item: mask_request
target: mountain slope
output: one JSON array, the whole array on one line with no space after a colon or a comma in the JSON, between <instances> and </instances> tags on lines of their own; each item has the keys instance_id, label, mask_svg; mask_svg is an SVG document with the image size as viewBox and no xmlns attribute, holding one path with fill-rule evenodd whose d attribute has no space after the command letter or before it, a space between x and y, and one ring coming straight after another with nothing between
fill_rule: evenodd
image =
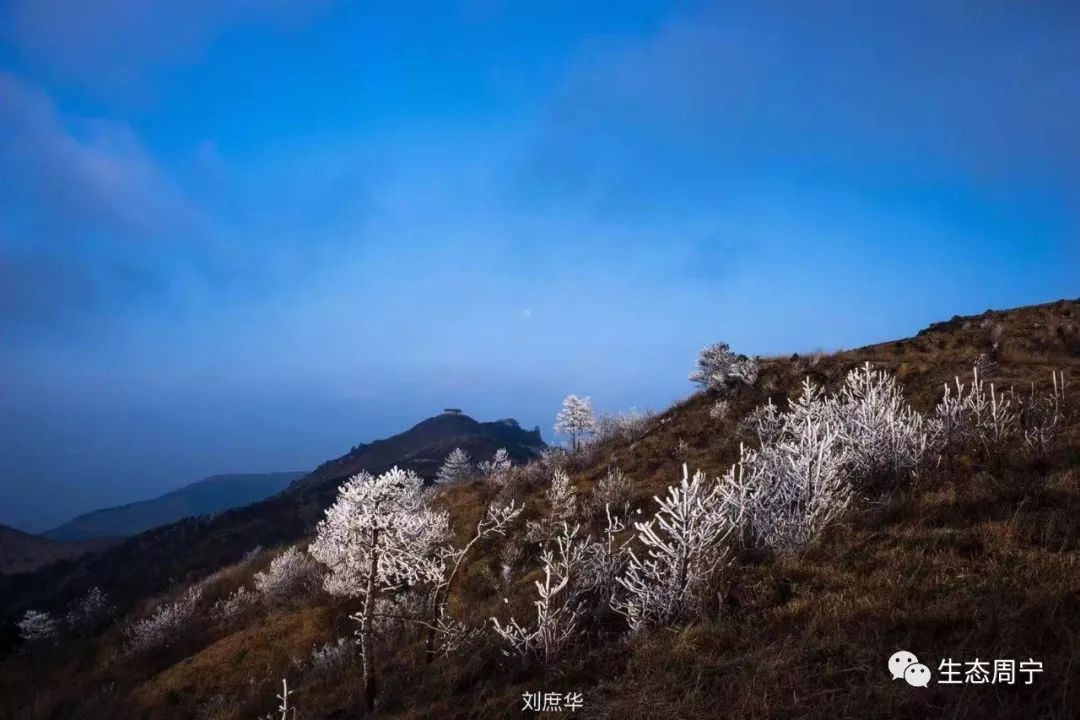
<instances>
[{"instance_id":1,"label":"mountain slope","mask_svg":"<svg viewBox=\"0 0 1080 720\"><path fill-rule=\"evenodd\" d=\"M106 537L115 538L126 537L185 518L215 513L249 504L266 498L284 489L294 480L305 474L301 472L281 472L277 473L255 473L215 475L152 499L94 511L81 515L62 525L41 534L46 538L62 541L71 541Z\"/></svg>"},{"instance_id":2,"label":"mountain slope","mask_svg":"<svg viewBox=\"0 0 1080 720\"><path fill-rule=\"evenodd\" d=\"M61 542L26 533L7 526L0 526L0 574L26 573L62 560L70 560L90 552L103 549L116 542L115 539L104 538L83 542Z\"/></svg>"},{"instance_id":3,"label":"mountain slope","mask_svg":"<svg viewBox=\"0 0 1080 720\"><path fill-rule=\"evenodd\" d=\"M256 546L272 546L297 540L314 527L336 494L338 484L362 469L377 474L397 465L413 470L430 480L450 450L460 445L475 459L489 459L497 449L505 447L517 463L533 457L545 446L538 430L525 431L513 419L481 423L465 415L445 414L428 419L398 435L352 449L349 453L320 466L274 497L209 517L189 518L136 535L100 554L13 579L0 578L0 615L52 602L58 597L71 597L99 584L122 605L165 590L172 584L206 574L236 560Z\"/></svg>"}]
</instances>

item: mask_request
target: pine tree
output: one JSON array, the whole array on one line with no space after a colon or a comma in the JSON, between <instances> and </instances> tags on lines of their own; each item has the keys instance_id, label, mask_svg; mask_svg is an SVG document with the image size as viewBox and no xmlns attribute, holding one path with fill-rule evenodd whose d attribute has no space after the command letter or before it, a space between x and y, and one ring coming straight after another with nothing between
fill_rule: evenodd
<instances>
[{"instance_id":1,"label":"pine tree","mask_svg":"<svg viewBox=\"0 0 1080 720\"><path fill-rule=\"evenodd\" d=\"M448 485L468 480L472 475L473 471L470 459L467 453L460 448L455 448L447 457L444 463L438 471L436 479L439 484Z\"/></svg>"}]
</instances>

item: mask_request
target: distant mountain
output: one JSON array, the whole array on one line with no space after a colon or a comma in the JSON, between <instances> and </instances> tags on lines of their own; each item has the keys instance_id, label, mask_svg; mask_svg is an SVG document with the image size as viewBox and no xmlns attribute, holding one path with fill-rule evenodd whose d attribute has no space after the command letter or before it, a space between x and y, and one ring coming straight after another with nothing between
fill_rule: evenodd
<instances>
[{"instance_id":1,"label":"distant mountain","mask_svg":"<svg viewBox=\"0 0 1080 720\"><path fill-rule=\"evenodd\" d=\"M303 476L304 472L279 472L270 473L226 474L213 476L152 499L99 510L81 515L58 527L41 534L46 538L62 541L74 541L101 538L118 538L127 537L185 518L211 514L257 502L283 490L293 481Z\"/></svg>"},{"instance_id":2,"label":"distant mountain","mask_svg":"<svg viewBox=\"0 0 1080 720\"><path fill-rule=\"evenodd\" d=\"M6 526L0 525L0 574L20 573L29 572L59 561L73 559L87 553L103 549L117 541L112 539L100 539L83 542L59 542L34 535Z\"/></svg>"},{"instance_id":3,"label":"distant mountain","mask_svg":"<svg viewBox=\"0 0 1080 720\"><path fill-rule=\"evenodd\" d=\"M377 475L396 465L414 471L430 481L452 448L461 447L476 461L490 459L498 448L505 448L517 464L528 461L546 447L538 429L525 430L513 419L481 423L461 413L448 412L423 421L399 435L357 446L339 458L326 462L279 493L264 500L206 517L188 518L135 535L102 552L28 575L0 578L0 626L6 613L31 607L50 607L58 597L71 597L99 584L120 605L166 590L169 585L205 575L239 559L246 552L260 545L267 547L294 542L311 532L335 497L340 484L362 469Z\"/></svg>"}]
</instances>

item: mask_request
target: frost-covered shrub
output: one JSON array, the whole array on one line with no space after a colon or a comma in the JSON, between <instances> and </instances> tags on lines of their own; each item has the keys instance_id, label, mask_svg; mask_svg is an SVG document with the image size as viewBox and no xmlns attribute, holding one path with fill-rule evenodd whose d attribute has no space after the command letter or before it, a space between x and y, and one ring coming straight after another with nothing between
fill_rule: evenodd
<instances>
[{"instance_id":1,"label":"frost-covered shrub","mask_svg":"<svg viewBox=\"0 0 1080 720\"><path fill-rule=\"evenodd\" d=\"M462 565L475 546L486 538L498 535L505 536L524 509L511 501L505 504L494 503L490 504L476 526L474 534L465 544L458 546L447 540L437 550L433 569L429 574L428 618L429 630L429 650L438 641L444 649L451 646L458 648L463 646L471 630L451 616L447 607L447 602Z\"/></svg>"},{"instance_id":2,"label":"frost-covered shrub","mask_svg":"<svg viewBox=\"0 0 1080 720\"><path fill-rule=\"evenodd\" d=\"M746 435L751 435L757 437L760 443L764 445L775 441L780 435L782 427L781 413L770 398L765 404L758 406L744 417L739 424L739 433Z\"/></svg>"},{"instance_id":3,"label":"frost-covered shrub","mask_svg":"<svg viewBox=\"0 0 1080 720\"><path fill-rule=\"evenodd\" d=\"M310 659L309 671L314 675L324 677L339 674L349 665L355 653L356 641L348 637L341 637L336 640L328 642L313 649Z\"/></svg>"},{"instance_id":4,"label":"frost-covered shrub","mask_svg":"<svg viewBox=\"0 0 1080 720\"><path fill-rule=\"evenodd\" d=\"M799 415L787 414L783 431L777 440L764 446L759 453L746 453L741 464L751 480L750 511L749 517L752 535L760 543L783 549L805 544L839 516L849 505L852 495L850 452L828 414L816 415L811 411Z\"/></svg>"},{"instance_id":5,"label":"frost-covered shrub","mask_svg":"<svg viewBox=\"0 0 1080 720\"><path fill-rule=\"evenodd\" d=\"M754 489L748 500L750 532L755 541L782 549L805 544L843 513L851 501L855 483L897 478L916 471L941 428L937 421L929 422L907 404L898 386L890 375L866 364L849 372L838 394L832 398L807 378L798 397L790 403L786 412L780 412L771 402L755 410L742 423L743 430L757 433L760 450L744 453L740 464Z\"/></svg>"},{"instance_id":6,"label":"frost-covered shrub","mask_svg":"<svg viewBox=\"0 0 1080 720\"><path fill-rule=\"evenodd\" d=\"M452 616L443 607L434 622L434 637L436 642L435 651L445 657L462 651L476 644L484 635L483 629L460 621Z\"/></svg>"},{"instance_id":7,"label":"frost-covered shrub","mask_svg":"<svg viewBox=\"0 0 1080 720\"><path fill-rule=\"evenodd\" d=\"M727 564L729 553L728 538L742 523L745 492L740 485L742 475L731 472L718 481L710 481L700 470L691 477L684 464L682 482L669 488L665 498L653 498L660 508L650 521L635 523L636 539L643 549L641 557L631 548L626 570L618 579L620 588L611 601L611 608L625 616L632 631L648 626L668 626L693 617L701 610L710 581L718 570Z\"/></svg>"},{"instance_id":8,"label":"frost-covered shrub","mask_svg":"<svg viewBox=\"0 0 1080 720\"><path fill-rule=\"evenodd\" d=\"M290 547L280 555L272 560L267 570L256 573L254 577L255 588L269 602L280 605L300 601L309 596L320 585L322 574L317 564L313 562L303 553L294 547Z\"/></svg>"},{"instance_id":9,"label":"frost-covered shrub","mask_svg":"<svg viewBox=\"0 0 1080 720\"><path fill-rule=\"evenodd\" d=\"M259 593L251 591L246 586L242 586L226 597L219 599L211 606L210 617L213 622L220 627L232 625L254 615L258 608L261 598Z\"/></svg>"},{"instance_id":10,"label":"frost-covered shrub","mask_svg":"<svg viewBox=\"0 0 1080 720\"><path fill-rule=\"evenodd\" d=\"M608 473L595 484L589 506L590 510L594 517L602 517L608 508L612 508L616 512L625 514L631 495L631 484L629 479L616 465L608 468Z\"/></svg>"},{"instance_id":11,"label":"frost-covered shrub","mask_svg":"<svg viewBox=\"0 0 1080 720\"><path fill-rule=\"evenodd\" d=\"M55 639L59 633L59 625L50 612L35 610L27 610L16 624L20 636L26 643L40 643Z\"/></svg>"},{"instance_id":12,"label":"frost-covered shrub","mask_svg":"<svg viewBox=\"0 0 1080 720\"><path fill-rule=\"evenodd\" d=\"M848 449L854 475L864 481L898 477L903 473L916 471L931 441L924 417L907 404L894 378L883 370L874 370L869 362L849 372L837 397L824 413L818 413L823 421L838 432Z\"/></svg>"},{"instance_id":13,"label":"frost-covered shrub","mask_svg":"<svg viewBox=\"0 0 1080 720\"><path fill-rule=\"evenodd\" d=\"M499 448L495 453L490 461L483 461L479 463L478 468L481 474L487 479L497 482L502 482L512 467L513 463L506 448Z\"/></svg>"},{"instance_id":14,"label":"frost-covered shrub","mask_svg":"<svg viewBox=\"0 0 1080 720\"><path fill-rule=\"evenodd\" d=\"M988 384L983 380L979 367L974 366L970 385L961 384L959 377L955 378L953 386L945 384L943 397L935 409L934 418L939 437L939 444L946 456L956 451L978 447L988 456L996 453L1021 429L1019 408L1020 404L1013 391L999 392L993 383Z\"/></svg>"},{"instance_id":15,"label":"frost-covered shrub","mask_svg":"<svg viewBox=\"0 0 1080 720\"><path fill-rule=\"evenodd\" d=\"M603 413L596 418L593 442L598 443L614 439L620 439L630 443L642 438L654 413L648 411L642 412L632 408L627 411L615 413Z\"/></svg>"},{"instance_id":16,"label":"frost-covered shrub","mask_svg":"<svg viewBox=\"0 0 1080 720\"><path fill-rule=\"evenodd\" d=\"M709 409L709 415L712 420L722 420L726 418L730 411L730 403L725 399L717 399Z\"/></svg>"},{"instance_id":17,"label":"frost-covered shrub","mask_svg":"<svg viewBox=\"0 0 1080 720\"><path fill-rule=\"evenodd\" d=\"M113 610L105 594L100 588L95 586L84 595L71 603L64 615L64 623L70 632L93 632L99 629L110 620Z\"/></svg>"},{"instance_id":18,"label":"frost-covered shrub","mask_svg":"<svg viewBox=\"0 0 1080 720\"><path fill-rule=\"evenodd\" d=\"M502 544L499 553L499 577L500 587L505 591L509 586L514 572L523 558L525 549L520 536L515 536L510 538Z\"/></svg>"},{"instance_id":19,"label":"frost-covered shrub","mask_svg":"<svg viewBox=\"0 0 1080 720\"><path fill-rule=\"evenodd\" d=\"M536 623L528 628L521 625L512 617L504 626L495 616L490 619L495 633L507 644L506 655L516 654L522 657L533 657L549 664L567 647L576 635L583 608L570 588L571 581L581 566L586 555L586 543L578 537L579 526L571 527L563 521L555 538L554 549L548 548L543 551L541 561L544 571L544 581L534 581L538 597L534 604L536 611Z\"/></svg>"},{"instance_id":20,"label":"frost-covered shrub","mask_svg":"<svg viewBox=\"0 0 1080 720\"><path fill-rule=\"evenodd\" d=\"M1005 392L998 391L994 384L985 382L982 370L978 364L972 369L972 383L963 384L957 376L952 384L945 384L943 395L935 409L933 417L938 434L938 444L945 457L959 451L980 448L986 456L997 454L1016 436L1021 436L1027 449L1033 452L1044 452L1050 448L1063 430L1066 422L1065 392L1068 384L1062 372L1052 372L1050 389L1039 393L1033 383L1027 395L1018 394L1011 388Z\"/></svg>"},{"instance_id":21,"label":"frost-covered shrub","mask_svg":"<svg viewBox=\"0 0 1080 720\"><path fill-rule=\"evenodd\" d=\"M744 355L733 353L727 343L717 343L703 349L699 356L696 369L689 376L691 381L701 387L717 391L723 396L728 395L740 386L751 385L756 381L759 370L757 361Z\"/></svg>"},{"instance_id":22,"label":"frost-covered shrub","mask_svg":"<svg viewBox=\"0 0 1080 720\"><path fill-rule=\"evenodd\" d=\"M447 485L462 482L471 478L473 474L473 466L467 453L460 448L455 448L447 457L437 474L436 481L440 484Z\"/></svg>"},{"instance_id":23,"label":"frost-covered shrub","mask_svg":"<svg viewBox=\"0 0 1080 720\"><path fill-rule=\"evenodd\" d=\"M526 525L526 539L530 542L538 542L545 544L550 540L557 528L558 523L567 522L573 519L577 512L577 504L576 495L568 474L561 470L556 470L553 475L551 484L545 494L549 507L548 515L539 520L529 521Z\"/></svg>"},{"instance_id":24,"label":"frost-covered shrub","mask_svg":"<svg viewBox=\"0 0 1080 720\"><path fill-rule=\"evenodd\" d=\"M190 588L174 602L161 604L146 618L134 622L124 629L125 646L128 653L138 653L172 645L183 632L190 628L196 617L196 610L202 594L202 589L198 587Z\"/></svg>"},{"instance_id":25,"label":"frost-covered shrub","mask_svg":"<svg viewBox=\"0 0 1080 720\"><path fill-rule=\"evenodd\" d=\"M239 563L246 565L251 563L260 557L264 551L263 545L258 545L244 553Z\"/></svg>"},{"instance_id":26,"label":"frost-covered shrub","mask_svg":"<svg viewBox=\"0 0 1080 720\"><path fill-rule=\"evenodd\" d=\"M605 505L604 509L606 524L602 538L595 542L587 541L585 545L586 549L579 586L579 592L592 594L596 603L602 605L609 603L615 592L629 559L628 539L619 540L619 536L626 528L623 518L612 513L610 505Z\"/></svg>"},{"instance_id":27,"label":"frost-covered shrub","mask_svg":"<svg viewBox=\"0 0 1080 720\"><path fill-rule=\"evenodd\" d=\"M1020 416L1025 444L1030 451L1043 454L1053 447L1063 431L1067 423L1065 392L1068 384L1062 372L1052 372L1052 389L1044 394L1037 394L1033 384L1029 396L1022 401Z\"/></svg>"}]
</instances>

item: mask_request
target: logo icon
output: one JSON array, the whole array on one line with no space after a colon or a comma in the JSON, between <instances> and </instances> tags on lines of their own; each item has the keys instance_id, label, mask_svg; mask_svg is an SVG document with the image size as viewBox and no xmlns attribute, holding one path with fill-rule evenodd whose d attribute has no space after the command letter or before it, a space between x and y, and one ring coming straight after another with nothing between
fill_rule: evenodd
<instances>
[{"instance_id":1,"label":"logo icon","mask_svg":"<svg viewBox=\"0 0 1080 720\"><path fill-rule=\"evenodd\" d=\"M909 666L919 663L917 658L913 653L902 650L893 654L888 661L888 669L892 676L893 680L901 679L905 678L905 672Z\"/></svg>"},{"instance_id":2,"label":"logo icon","mask_svg":"<svg viewBox=\"0 0 1080 720\"><path fill-rule=\"evenodd\" d=\"M925 665L916 662L908 665L904 672L904 678L908 684L914 687L927 687L931 678L931 673L929 668Z\"/></svg>"}]
</instances>

